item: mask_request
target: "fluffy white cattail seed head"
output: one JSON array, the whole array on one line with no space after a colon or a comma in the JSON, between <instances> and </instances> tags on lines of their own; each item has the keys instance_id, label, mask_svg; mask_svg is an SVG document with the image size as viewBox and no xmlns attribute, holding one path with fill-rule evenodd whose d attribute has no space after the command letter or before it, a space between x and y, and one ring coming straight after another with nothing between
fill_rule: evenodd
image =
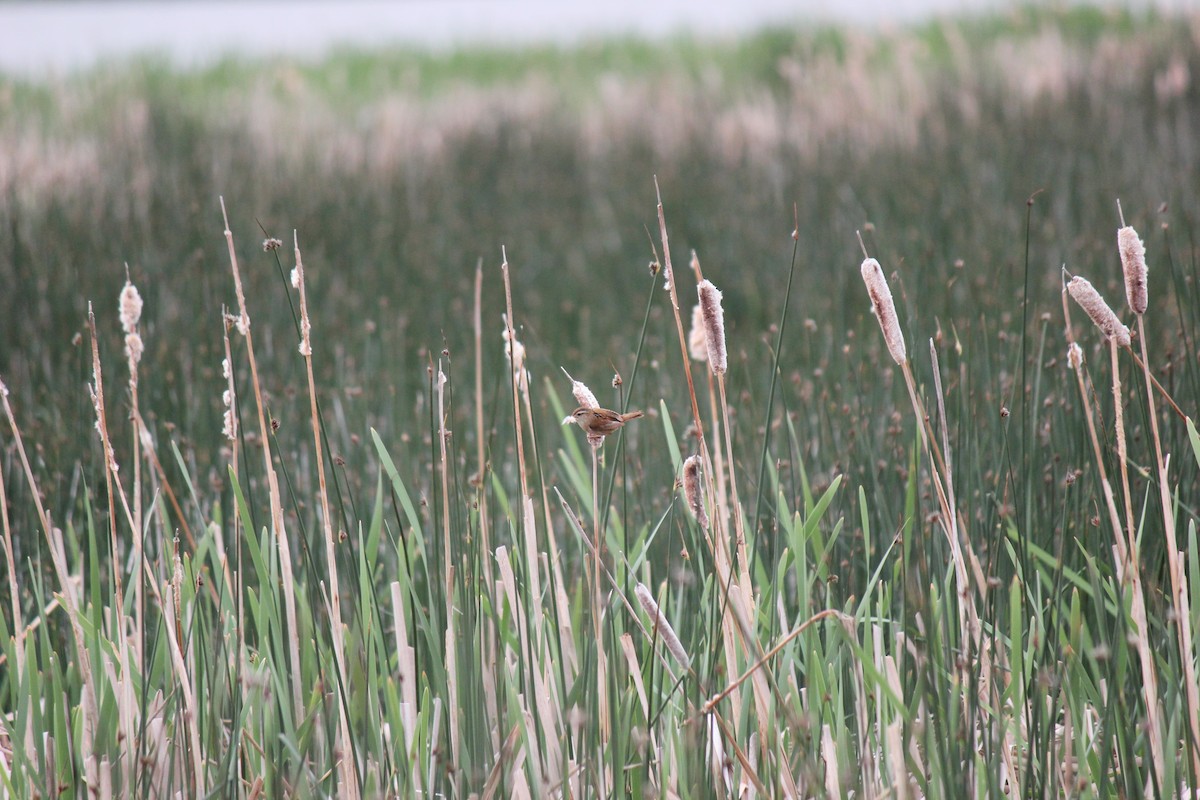
<instances>
[{"instance_id":1,"label":"fluffy white cattail seed head","mask_svg":"<svg viewBox=\"0 0 1200 800\"><path fill-rule=\"evenodd\" d=\"M600 407L598 402L595 396L587 385L580 381L572 379L572 389L574 397L580 406L590 409L595 409Z\"/></svg>"},{"instance_id":2,"label":"fluffy white cattail seed head","mask_svg":"<svg viewBox=\"0 0 1200 800\"><path fill-rule=\"evenodd\" d=\"M1128 347L1131 342L1128 328L1120 322L1116 315L1089 281L1083 277L1075 276L1067 284L1068 291L1078 304L1107 338L1124 347Z\"/></svg>"},{"instance_id":3,"label":"fluffy white cattail seed head","mask_svg":"<svg viewBox=\"0 0 1200 800\"><path fill-rule=\"evenodd\" d=\"M140 335L135 332L128 332L125 337L125 347L124 351L127 358L131 365L135 365L139 363L144 351L144 344Z\"/></svg>"},{"instance_id":4,"label":"fluffy white cattail seed head","mask_svg":"<svg viewBox=\"0 0 1200 800\"><path fill-rule=\"evenodd\" d=\"M131 282L127 281L120 294L119 303L120 321L125 334L134 334L143 309L143 301L137 289Z\"/></svg>"},{"instance_id":5,"label":"fluffy white cattail seed head","mask_svg":"<svg viewBox=\"0 0 1200 800\"><path fill-rule=\"evenodd\" d=\"M902 365L907 361L906 348L891 293L879 262L871 257L862 261L861 270L862 276L872 303L872 309L880 325L889 353L897 365Z\"/></svg>"},{"instance_id":6,"label":"fluffy white cattail seed head","mask_svg":"<svg viewBox=\"0 0 1200 800\"><path fill-rule=\"evenodd\" d=\"M1148 303L1147 278L1147 269L1143 242L1131 226L1125 226L1118 230L1118 245L1125 279L1127 298L1130 308L1137 314L1145 313Z\"/></svg>"},{"instance_id":7,"label":"fluffy white cattail seed head","mask_svg":"<svg viewBox=\"0 0 1200 800\"><path fill-rule=\"evenodd\" d=\"M635 588L635 594L647 615L652 620L668 650L681 665L687 668L690 664L690 658L669 622L662 613L649 588L639 582Z\"/></svg>"},{"instance_id":8,"label":"fluffy white cattail seed head","mask_svg":"<svg viewBox=\"0 0 1200 800\"><path fill-rule=\"evenodd\" d=\"M698 304L693 307L691 326L688 339L688 345L690 357L698 362L708 362L708 353L702 307Z\"/></svg>"},{"instance_id":9,"label":"fluffy white cattail seed head","mask_svg":"<svg viewBox=\"0 0 1200 800\"><path fill-rule=\"evenodd\" d=\"M722 294L707 278L698 285L699 302L705 333L705 337L709 366L713 373L719 375L725 373L728 367L722 305L721 307Z\"/></svg>"},{"instance_id":10,"label":"fluffy white cattail seed head","mask_svg":"<svg viewBox=\"0 0 1200 800\"><path fill-rule=\"evenodd\" d=\"M1075 342L1071 342L1068 348L1067 356L1070 367L1074 370L1078 370L1082 365L1084 358L1082 348Z\"/></svg>"},{"instance_id":11,"label":"fluffy white cattail seed head","mask_svg":"<svg viewBox=\"0 0 1200 800\"><path fill-rule=\"evenodd\" d=\"M704 503L704 495L702 479L702 458L698 455L692 455L684 461L682 479L685 497L689 508L696 519L703 529L707 530L709 526L709 520Z\"/></svg>"}]
</instances>

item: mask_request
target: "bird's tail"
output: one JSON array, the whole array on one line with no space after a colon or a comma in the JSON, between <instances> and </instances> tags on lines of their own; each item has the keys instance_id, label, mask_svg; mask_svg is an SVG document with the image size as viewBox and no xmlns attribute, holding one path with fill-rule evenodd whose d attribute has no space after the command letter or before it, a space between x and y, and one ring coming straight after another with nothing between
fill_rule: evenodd
<instances>
[{"instance_id":1,"label":"bird's tail","mask_svg":"<svg viewBox=\"0 0 1200 800\"><path fill-rule=\"evenodd\" d=\"M644 416L644 412L639 410L623 414L621 418L622 423L639 418Z\"/></svg>"}]
</instances>

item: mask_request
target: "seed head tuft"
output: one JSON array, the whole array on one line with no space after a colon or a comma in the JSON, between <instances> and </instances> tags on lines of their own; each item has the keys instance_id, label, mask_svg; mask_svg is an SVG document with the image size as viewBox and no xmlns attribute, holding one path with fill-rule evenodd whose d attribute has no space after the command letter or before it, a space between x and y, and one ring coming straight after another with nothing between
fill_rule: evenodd
<instances>
[{"instance_id":1,"label":"seed head tuft","mask_svg":"<svg viewBox=\"0 0 1200 800\"><path fill-rule=\"evenodd\" d=\"M1073 370L1079 370L1082 365L1084 358L1082 348L1075 342L1071 342L1068 348L1068 363Z\"/></svg>"}]
</instances>

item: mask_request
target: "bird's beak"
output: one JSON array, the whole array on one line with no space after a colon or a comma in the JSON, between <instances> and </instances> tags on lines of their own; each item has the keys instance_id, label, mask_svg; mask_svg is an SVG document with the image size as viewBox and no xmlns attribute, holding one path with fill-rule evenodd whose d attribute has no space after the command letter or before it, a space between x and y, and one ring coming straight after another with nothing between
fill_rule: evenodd
<instances>
[{"instance_id":1,"label":"bird's beak","mask_svg":"<svg viewBox=\"0 0 1200 800\"><path fill-rule=\"evenodd\" d=\"M563 419L561 424L565 426L565 425L570 424L574 422L574 417L569 415Z\"/></svg>"}]
</instances>

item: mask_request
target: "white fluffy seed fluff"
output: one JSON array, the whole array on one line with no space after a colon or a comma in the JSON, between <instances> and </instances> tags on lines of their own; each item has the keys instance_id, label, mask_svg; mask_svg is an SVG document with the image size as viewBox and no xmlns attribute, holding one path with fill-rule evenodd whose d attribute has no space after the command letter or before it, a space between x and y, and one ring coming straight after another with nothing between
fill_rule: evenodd
<instances>
[{"instance_id":1,"label":"white fluffy seed fluff","mask_svg":"<svg viewBox=\"0 0 1200 800\"><path fill-rule=\"evenodd\" d=\"M135 365L140 362L144 349L144 344L140 335L135 332L126 333L125 340L125 354L130 363Z\"/></svg>"},{"instance_id":2,"label":"white fluffy seed fluff","mask_svg":"<svg viewBox=\"0 0 1200 800\"><path fill-rule=\"evenodd\" d=\"M0 379L0 397L9 397L9 391L5 383Z\"/></svg>"},{"instance_id":3,"label":"white fluffy seed fluff","mask_svg":"<svg viewBox=\"0 0 1200 800\"><path fill-rule=\"evenodd\" d=\"M120 320L125 334L134 334L143 309L143 301L137 289L131 282L127 281L120 294L119 303Z\"/></svg>"},{"instance_id":4,"label":"white fluffy seed fluff","mask_svg":"<svg viewBox=\"0 0 1200 800\"><path fill-rule=\"evenodd\" d=\"M879 262L871 257L862 261L861 270L862 276L872 303L872 309L880 325L889 353L897 365L902 365L907 361L906 348L896 312L893 299Z\"/></svg>"},{"instance_id":5,"label":"white fluffy seed fluff","mask_svg":"<svg viewBox=\"0 0 1200 800\"><path fill-rule=\"evenodd\" d=\"M580 406L591 409L595 409L600 407L598 402L595 396L590 389L583 382L572 379L572 389L574 397Z\"/></svg>"},{"instance_id":6,"label":"white fluffy seed fluff","mask_svg":"<svg viewBox=\"0 0 1200 800\"><path fill-rule=\"evenodd\" d=\"M662 613L649 588L639 582L635 588L635 594L646 613L653 622L668 650L681 665L687 668L690 664L690 658L667 619Z\"/></svg>"},{"instance_id":7,"label":"white fluffy seed fluff","mask_svg":"<svg viewBox=\"0 0 1200 800\"><path fill-rule=\"evenodd\" d=\"M1074 370L1078 370L1082 365L1084 358L1082 348L1075 342L1071 342L1068 348L1067 356L1070 367Z\"/></svg>"},{"instance_id":8,"label":"white fluffy seed fluff","mask_svg":"<svg viewBox=\"0 0 1200 800\"><path fill-rule=\"evenodd\" d=\"M1127 298L1130 308L1137 314L1144 314L1148 304L1147 269L1145 258L1145 249L1142 241L1132 226L1125 226L1118 230L1118 245L1125 279Z\"/></svg>"},{"instance_id":9,"label":"white fluffy seed fluff","mask_svg":"<svg viewBox=\"0 0 1200 800\"><path fill-rule=\"evenodd\" d=\"M1106 337L1123 347L1129 347L1131 342L1129 331L1089 281L1081 276L1075 276L1068 282L1067 287L1070 294Z\"/></svg>"},{"instance_id":10,"label":"white fluffy seed fluff","mask_svg":"<svg viewBox=\"0 0 1200 800\"><path fill-rule=\"evenodd\" d=\"M298 268L292 268L290 275L290 281L293 288L300 288L300 274Z\"/></svg>"},{"instance_id":11,"label":"white fluffy seed fluff","mask_svg":"<svg viewBox=\"0 0 1200 800\"><path fill-rule=\"evenodd\" d=\"M699 362L707 362L708 354L705 329L701 304L696 304L693 308L691 326L688 339L688 345L690 357Z\"/></svg>"},{"instance_id":12,"label":"white fluffy seed fluff","mask_svg":"<svg viewBox=\"0 0 1200 800\"><path fill-rule=\"evenodd\" d=\"M520 374L524 368L526 353L524 345L515 337L515 332L510 336L509 328L507 324L507 315L503 314L501 316L505 322L505 326L502 332L502 338L505 344L505 356L512 364L516 372Z\"/></svg>"},{"instance_id":13,"label":"white fluffy seed fluff","mask_svg":"<svg viewBox=\"0 0 1200 800\"><path fill-rule=\"evenodd\" d=\"M704 503L704 495L702 479L702 458L698 455L692 455L684 461L682 479L685 497L690 510L703 529L707 530L709 526L709 520Z\"/></svg>"},{"instance_id":14,"label":"white fluffy seed fluff","mask_svg":"<svg viewBox=\"0 0 1200 800\"><path fill-rule=\"evenodd\" d=\"M725 373L728 367L722 305L721 307L722 294L707 278L698 285L699 303L701 308L709 366L713 373L719 375Z\"/></svg>"}]
</instances>

